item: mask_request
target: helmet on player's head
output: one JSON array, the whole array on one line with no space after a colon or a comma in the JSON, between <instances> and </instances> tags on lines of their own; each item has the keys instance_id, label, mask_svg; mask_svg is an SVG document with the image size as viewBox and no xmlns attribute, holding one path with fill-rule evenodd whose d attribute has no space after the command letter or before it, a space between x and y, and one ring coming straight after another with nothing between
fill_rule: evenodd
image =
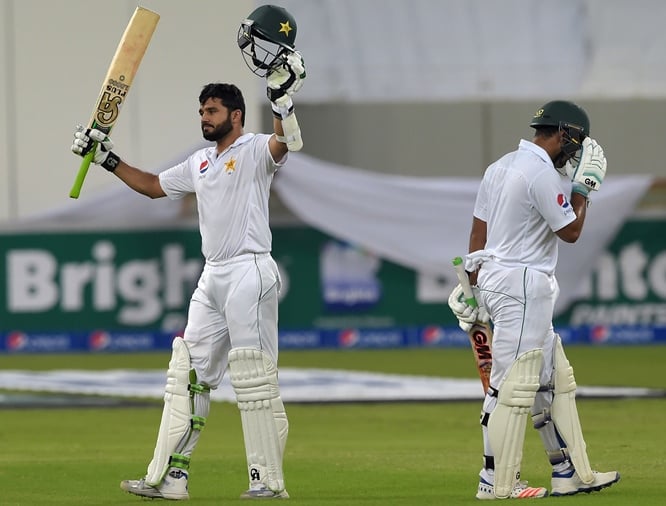
<instances>
[{"instance_id":1,"label":"helmet on player's head","mask_svg":"<svg viewBox=\"0 0 666 506\"><path fill-rule=\"evenodd\" d=\"M263 5L254 10L241 24L237 37L237 41L244 59L249 68L256 74L263 77L271 70L279 67L284 63L288 54L294 51L297 28L296 22L292 15L284 8L273 5Z\"/></svg>"},{"instance_id":2,"label":"helmet on player's head","mask_svg":"<svg viewBox=\"0 0 666 506\"><path fill-rule=\"evenodd\" d=\"M583 139L590 135L590 122L587 113L578 105L569 101L557 100L546 103L537 110L532 119L530 126L537 129L544 126L550 126L557 127L564 132L564 141L562 147L564 154L570 157L581 148Z\"/></svg>"}]
</instances>

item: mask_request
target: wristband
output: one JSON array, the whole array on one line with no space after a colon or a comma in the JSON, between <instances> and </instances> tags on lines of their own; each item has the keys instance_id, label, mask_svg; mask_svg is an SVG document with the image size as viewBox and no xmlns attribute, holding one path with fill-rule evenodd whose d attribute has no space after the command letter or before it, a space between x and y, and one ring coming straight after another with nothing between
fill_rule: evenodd
<instances>
[{"instance_id":1,"label":"wristband","mask_svg":"<svg viewBox=\"0 0 666 506\"><path fill-rule=\"evenodd\" d=\"M276 102L271 102L271 106L273 114L275 118L280 120L284 119L294 112L294 105L290 96L286 100L282 99L280 104L274 103Z\"/></svg>"},{"instance_id":2,"label":"wristband","mask_svg":"<svg viewBox=\"0 0 666 506\"><path fill-rule=\"evenodd\" d=\"M99 165L105 169L110 172L114 172L121 160L119 156L114 153L115 152L110 151L107 156L105 160Z\"/></svg>"},{"instance_id":3,"label":"wristband","mask_svg":"<svg viewBox=\"0 0 666 506\"><path fill-rule=\"evenodd\" d=\"M574 182L572 185L572 192L580 194L586 198L588 198L590 190L587 186L583 184L578 182Z\"/></svg>"}]
</instances>

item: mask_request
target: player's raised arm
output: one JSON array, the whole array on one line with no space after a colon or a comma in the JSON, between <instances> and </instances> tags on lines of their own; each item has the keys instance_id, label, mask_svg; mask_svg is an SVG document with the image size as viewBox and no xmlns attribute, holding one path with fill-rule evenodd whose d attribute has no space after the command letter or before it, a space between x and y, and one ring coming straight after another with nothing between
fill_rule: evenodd
<instances>
[{"instance_id":1,"label":"player's raised arm","mask_svg":"<svg viewBox=\"0 0 666 506\"><path fill-rule=\"evenodd\" d=\"M85 157L92 153L92 162L113 173L135 191L151 198L158 198L166 195L161 186L157 175L140 170L122 161L120 157L112 151L113 142L104 132L94 129L86 129L79 125L74 133L74 140L70 150L76 154Z\"/></svg>"},{"instance_id":2,"label":"player's raised arm","mask_svg":"<svg viewBox=\"0 0 666 506\"><path fill-rule=\"evenodd\" d=\"M297 50L287 56L286 62L283 67L270 72L267 77L267 95L271 103L274 119L274 131L276 135L269 141L269 147L274 158L278 160L288 151L299 151L303 146L300 128L296 116L292 97L301 87L306 76L304 64L301 54Z\"/></svg>"},{"instance_id":3,"label":"player's raised arm","mask_svg":"<svg viewBox=\"0 0 666 506\"><path fill-rule=\"evenodd\" d=\"M274 160L280 160L289 151L299 151L303 145L300 128L294 110L292 97L301 87L306 76L305 68L302 56L295 48L297 28L295 19L285 10L276 6L264 5L255 10L241 25L238 33L237 42L246 63L252 72L261 77L265 77L267 82L267 95L271 103L274 116L274 134L269 141L269 149Z\"/></svg>"}]
</instances>

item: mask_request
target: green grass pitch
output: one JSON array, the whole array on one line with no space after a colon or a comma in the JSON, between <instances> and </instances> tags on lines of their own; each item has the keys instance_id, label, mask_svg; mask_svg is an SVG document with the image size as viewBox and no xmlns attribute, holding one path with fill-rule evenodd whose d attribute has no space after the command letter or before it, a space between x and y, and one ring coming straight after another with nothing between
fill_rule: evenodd
<instances>
[{"instance_id":1,"label":"green grass pitch","mask_svg":"<svg viewBox=\"0 0 666 506\"><path fill-rule=\"evenodd\" d=\"M434 402L426 403L322 404L286 404L291 427L284 465L290 503L312 506L424 505L479 504L474 498L481 459L481 439L478 421L480 402ZM0 503L4 506L81 505L139 505L146 501L120 491L119 480L142 477L152 452L162 407L159 400L145 407L109 408L0 409ZM623 477L619 483L601 492L570 497L544 499L546 503L599 505L664 504L666 398L644 399L580 399L579 410L593 467L603 470L617 469ZM247 485L240 419L234 404L214 403L191 466L190 501L192 505L245 504L238 497ZM465 349L404 349L400 350L284 351L280 358L282 367L314 367L472 378L476 376L470 350ZM606 347L568 347L567 352L581 386L638 386L665 389L663 365L666 361L666 346ZM0 356L0 368L44 370L55 369L165 368L169 356L165 353L126 355ZM532 484L549 487L549 467L536 431L528 428L521 474Z\"/></svg>"}]
</instances>

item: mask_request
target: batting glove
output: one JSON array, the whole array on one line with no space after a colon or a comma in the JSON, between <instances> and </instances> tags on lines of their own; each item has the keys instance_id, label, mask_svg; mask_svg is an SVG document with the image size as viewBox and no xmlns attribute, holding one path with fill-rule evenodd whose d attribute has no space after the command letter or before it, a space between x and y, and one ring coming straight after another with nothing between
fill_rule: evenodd
<instances>
[{"instance_id":1,"label":"batting glove","mask_svg":"<svg viewBox=\"0 0 666 506\"><path fill-rule=\"evenodd\" d=\"M112 173L120 161L119 157L111 151L114 145L112 140L102 131L95 129L85 129L82 125L78 125L74 135L74 140L71 149L72 152L82 157L87 155L93 148L95 152L93 159L94 163L101 166Z\"/></svg>"},{"instance_id":2,"label":"batting glove","mask_svg":"<svg viewBox=\"0 0 666 506\"><path fill-rule=\"evenodd\" d=\"M461 285L459 283L451 293L448 300L448 304L451 309L458 320L460 329L468 333L476 322L486 323L491 319L486 309L480 302L480 293L478 287L472 287L473 293L477 303L476 307L470 306L467 302Z\"/></svg>"},{"instance_id":3,"label":"batting glove","mask_svg":"<svg viewBox=\"0 0 666 506\"><path fill-rule=\"evenodd\" d=\"M588 137L583 140L582 147L582 151L580 155L580 161L577 166L572 178L572 191L588 197L590 191L597 191L600 187L605 177L607 166L607 162L602 147L593 139Z\"/></svg>"},{"instance_id":4,"label":"batting glove","mask_svg":"<svg viewBox=\"0 0 666 506\"><path fill-rule=\"evenodd\" d=\"M303 59L301 55L298 51L294 51L287 56L286 61L283 66L270 72L266 77L267 85L267 95L270 101L274 103L280 98L286 95L290 96L299 91L303 84L306 74Z\"/></svg>"}]
</instances>

